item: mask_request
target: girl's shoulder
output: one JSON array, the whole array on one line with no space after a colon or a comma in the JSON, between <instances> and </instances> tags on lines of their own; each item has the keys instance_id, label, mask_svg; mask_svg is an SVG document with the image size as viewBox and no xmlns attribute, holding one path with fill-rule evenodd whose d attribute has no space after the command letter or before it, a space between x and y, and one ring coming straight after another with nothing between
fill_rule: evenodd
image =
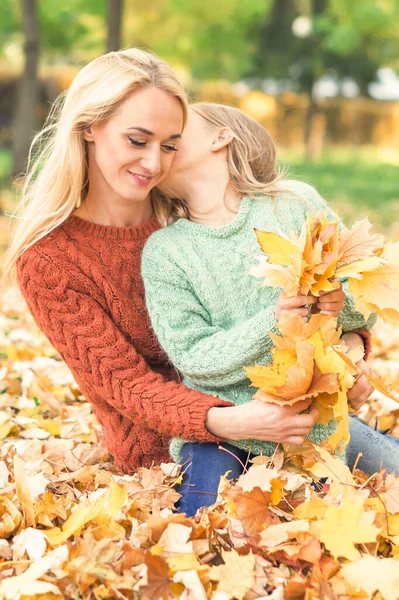
<instances>
[{"instance_id":1,"label":"girl's shoulder","mask_svg":"<svg viewBox=\"0 0 399 600\"><path fill-rule=\"evenodd\" d=\"M317 204L321 204L325 205L325 202L316 189L311 185L299 180L290 180L282 180L278 183L278 187L281 193L279 197L281 201L289 197L290 202L299 202L312 205Z\"/></svg>"},{"instance_id":2,"label":"girl's shoulder","mask_svg":"<svg viewBox=\"0 0 399 600\"><path fill-rule=\"evenodd\" d=\"M288 212L292 214L299 220L304 220L310 214L314 215L319 212L326 211L329 219L334 218L333 214L326 201L314 187L302 181L296 180L281 180L278 185L281 194L276 194L276 204L279 210Z\"/></svg>"},{"instance_id":3,"label":"girl's shoulder","mask_svg":"<svg viewBox=\"0 0 399 600\"><path fill-rule=\"evenodd\" d=\"M148 261L153 261L156 257L158 261L168 260L168 257L173 256L180 256L182 249L182 243L181 238L182 234L181 229L179 226L179 220L152 233L148 238L145 243L142 254L142 264Z\"/></svg>"}]
</instances>

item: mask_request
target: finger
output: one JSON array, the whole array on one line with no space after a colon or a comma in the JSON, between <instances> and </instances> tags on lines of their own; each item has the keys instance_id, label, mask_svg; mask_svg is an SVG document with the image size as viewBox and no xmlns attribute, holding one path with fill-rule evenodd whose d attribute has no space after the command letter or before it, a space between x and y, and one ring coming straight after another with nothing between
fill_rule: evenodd
<instances>
[{"instance_id":1,"label":"finger","mask_svg":"<svg viewBox=\"0 0 399 600\"><path fill-rule=\"evenodd\" d=\"M364 392L369 386L369 382L367 378L363 375L360 375L360 376L355 382L351 389L348 391L347 396L351 399Z\"/></svg>"},{"instance_id":2,"label":"finger","mask_svg":"<svg viewBox=\"0 0 399 600\"><path fill-rule=\"evenodd\" d=\"M340 291L334 291L329 293L325 293L319 297L319 302L341 302L345 299L345 295L344 292Z\"/></svg>"},{"instance_id":3,"label":"finger","mask_svg":"<svg viewBox=\"0 0 399 600\"><path fill-rule=\"evenodd\" d=\"M341 311L342 310L332 311L326 311L322 310L321 309L320 314L326 315L324 316L338 317Z\"/></svg>"},{"instance_id":4,"label":"finger","mask_svg":"<svg viewBox=\"0 0 399 600\"><path fill-rule=\"evenodd\" d=\"M321 310L341 310L342 306L342 302L336 301L338 302L333 302L325 301L321 302L321 301L317 303L317 307Z\"/></svg>"},{"instance_id":5,"label":"finger","mask_svg":"<svg viewBox=\"0 0 399 600\"><path fill-rule=\"evenodd\" d=\"M351 404L353 402L357 402L360 397L365 399L366 401L375 389L373 386L367 386L366 388L358 390L353 390L355 389L350 390L347 395L348 400Z\"/></svg>"},{"instance_id":6,"label":"finger","mask_svg":"<svg viewBox=\"0 0 399 600\"><path fill-rule=\"evenodd\" d=\"M305 436L291 436L285 439L284 442L298 445L302 445L303 444L305 440Z\"/></svg>"},{"instance_id":7,"label":"finger","mask_svg":"<svg viewBox=\"0 0 399 600\"><path fill-rule=\"evenodd\" d=\"M295 308L307 305L308 304L314 304L318 301L316 300L318 299L313 296L308 296L302 295L298 296L289 298L284 298L282 303L282 307L287 308Z\"/></svg>"},{"instance_id":8,"label":"finger","mask_svg":"<svg viewBox=\"0 0 399 600\"><path fill-rule=\"evenodd\" d=\"M332 298L328 296L324 296L324 297L318 299L317 305L323 305L323 306L327 304L337 304L342 305L342 302L343 304L345 299L342 295L342 297Z\"/></svg>"},{"instance_id":9,"label":"finger","mask_svg":"<svg viewBox=\"0 0 399 600\"><path fill-rule=\"evenodd\" d=\"M367 394L363 394L354 399L349 401L350 406L354 409L357 410L368 400L369 395Z\"/></svg>"},{"instance_id":10,"label":"finger","mask_svg":"<svg viewBox=\"0 0 399 600\"><path fill-rule=\"evenodd\" d=\"M308 308L302 307L304 308L294 308L285 312L289 312L291 314L297 314L301 316L302 317L308 317L310 314L310 309Z\"/></svg>"},{"instance_id":11,"label":"finger","mask_svg":"<svg viewBox=\"0 0 399 600\"><path fill-rule=\"evenodd\" d=\"M293 432L298 429L302 429L309 433L318 419L319 413L317 409L316 411L308 414L299 415L295 417L293 417L291 421L292 427Z\"/></svg>"}]
</instances>

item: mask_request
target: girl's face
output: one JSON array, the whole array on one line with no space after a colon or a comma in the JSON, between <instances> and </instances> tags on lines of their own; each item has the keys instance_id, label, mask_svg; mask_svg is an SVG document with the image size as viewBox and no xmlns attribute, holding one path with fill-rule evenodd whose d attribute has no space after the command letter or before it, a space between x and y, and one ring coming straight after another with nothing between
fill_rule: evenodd
<instances>
[{"instance_id":1,"label":"girl's face","mask_svg":"<svg viewBox=\"0 0 399 600\"><path fill-rule=\"evenodd\" d=\"M178 196L182 185L188 178L198 176L200 177L213 155L212 148L215 136L215 132L211 128L207 127L207 122L190 108L187 124L182 135L178 150L171 169L159 187L161 191L170 196Z\"/></svg>"},{"instance_id":2,"label":"girl's face","mask_svg":"<svg viewBox=\"0 0 399 600\"><path fill-rule=\"evenodd\" d=\"M138 202L146 200L151 189L159 184L168 173L177 150L177 144L180 140L183 127L183 109L178 99L165 91L150 86L137 91L124 101L114 114L106 122L94 125L83 135L88 144L89 172L89 180L96 178L93 186L97 193L110 200L122 199L128 202Z\"/></svg>"}]
</instances>

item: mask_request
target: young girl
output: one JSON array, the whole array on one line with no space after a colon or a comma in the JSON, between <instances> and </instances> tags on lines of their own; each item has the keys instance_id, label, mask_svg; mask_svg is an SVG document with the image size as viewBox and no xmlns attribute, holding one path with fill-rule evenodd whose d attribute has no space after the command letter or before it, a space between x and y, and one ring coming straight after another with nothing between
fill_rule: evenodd
<instances>
[{"instance_id":1,"label":"young girl","mask_svg":"<svg viewBox=\"0 0 399 600\"><path fill-rule=\"evenodd\" d=\"M184 383L189 387L230 400L239 406L250 402L254 393L243 367L256 363L267 364L273 344L269 336L259 340L259 331L273 331L282 310L292 310L307 319L312 305L325 314L338 316L348 345L355 346L368 341L368 330L374 322L374 315L366 322L363 316L354 310L352 301L340 289L317 298L311 296L286 299L283 291L261 286L249 273L260 251L254 229L283 232L300 231L308 214L326 210L329 218L336 218L314 188L297 181L280 181L276 169L274 144L264 128L235 108L211 104L191 105L188 122L172 169L160 188L169 197L178 198L177 205L182 217L169 227L153 234L144 248L142 268L147 302L152 324L162 346L175 366L184 376ZM229 468L237 475L242 469L239 462L213 444L188 443L187 439L175 438L170 445L173 459L187 464L180 509L193 515L197 508L213 502L220 476ZM271 455L275 448L274 437L268 442L232 436L229 449L244 463L248 453ZM318 444L335 430L332 422L325 426L315 424L309 437ZM291 433L295 443L301 443L306 435L302 426L293 423ZM372 387L363 380L355 392L356 398L370 395ZM314 421L317 417L313 409L309 415ZM212 432L212 421L207 426Z\"/></svg>"},{"instance_id":2,"label":"young girl","mask_svg":"<svg viewBox=\"0 0 399 600\"><path fill-rule=\"evenodd\" d=\"M175 75L165 62L147 52L131 49L104 55L85 66L75 78L62 103L56 103L48 124L39 135L32 149L35 160L29 169L14 233L6 261L6 279L17 271L19 285L37 323L68 365L85 396L91 403L104 432L104 441L119 467L128 473L134 473L138 467L169 460L168 443L171 436L218 444L228 437L254 437L286 441L289 437L293 420L309 430L309 415L296 415L297 411L252 403L240 408L213 395L187 389L161 349L151 328L144 301L144 291L140 273L141 251L149 235L168 223L173 205L161 201L155 188L169 172L187 115L187 101L183 90ZM266 340L265 332L258 332L259 339ZM37 150L37 142L42 142L41 152ZM212 434L207 428L208 422L212 424ZM281 425L276 427L276 414Z\"/></svg>"}]
</instances>

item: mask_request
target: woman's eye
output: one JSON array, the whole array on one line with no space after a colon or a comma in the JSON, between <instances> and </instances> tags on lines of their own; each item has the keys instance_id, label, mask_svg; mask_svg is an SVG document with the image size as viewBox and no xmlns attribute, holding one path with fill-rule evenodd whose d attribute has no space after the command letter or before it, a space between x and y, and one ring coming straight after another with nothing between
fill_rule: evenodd
<instances>
[{"instance_id":1,"label":"woman's eye","mask_svg":"<svg viewBox=\"0 0 399 600\"><path fill-rule=\"evenodd\" d=\"M141 147L145 146L146 142L142 141L136 140L133 138L129 136L128 137L130 144L136 147Z\"/></svg>"},{"instance_id":2,"label":"woman's eye","mask_svg":"<svg viewBox=\"0 0 399 600\"><path fill-rule=\"evenodd\" d=\"M164 150L167 152L176 152L179 150L175 146L163 145Z\"/></svg>"}]
</instances>

